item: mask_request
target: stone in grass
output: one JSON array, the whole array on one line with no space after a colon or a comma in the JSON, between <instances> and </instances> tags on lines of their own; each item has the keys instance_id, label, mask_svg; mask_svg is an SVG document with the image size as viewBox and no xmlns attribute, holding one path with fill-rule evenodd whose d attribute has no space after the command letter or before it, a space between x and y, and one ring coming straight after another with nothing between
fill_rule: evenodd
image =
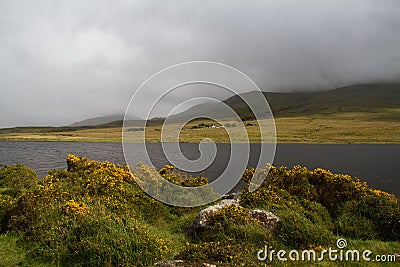
<instances>
[{"instance_id":1,"label":"stone in grass","mask_svg":"<svg viewBox=\"0 0 400 267\"><path fill-rule=\"evenodd\" d=\"M259 221L268 231L272 233L276 228L278 224L280 221L279 217L270 212L265 210L255 209L253 210L249 210L248 212L250 213L251 217Z\"/></svg>"},{"instance_id":2,"label":"stone in grass","mask_svg":"<svg viewBox=\"0 0 400 267\"><path fill-rule=\"evenodd\" d=\"M187 230L187 235L195 235L195 236L199 233L203 231L207 228L207 224L211 217L218 211L224 207L232 205L239 206L239 201L234 199L224 199L216 205L210 206L200 211L194 222L191 224ZM272 232L274 231L280 221L279 217L268 211L264 210L255 209L253 210L248 210L249 215L253 218L259 221L265 227L267 231Z\"/></svg>"}]
</instances>

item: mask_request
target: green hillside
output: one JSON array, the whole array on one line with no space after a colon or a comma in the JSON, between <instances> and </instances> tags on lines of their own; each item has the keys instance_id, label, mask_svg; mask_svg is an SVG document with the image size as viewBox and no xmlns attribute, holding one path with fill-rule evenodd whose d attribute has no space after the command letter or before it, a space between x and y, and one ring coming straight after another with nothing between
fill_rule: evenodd
<instances>
[{"instance_id":1,"label":"green hillside","mask_svg":"<svg viewBox=\"0 0 400 267\"><path fill-rule=\"evenodd\" d=\"M400 108L400 84L367 84L365 85L357 85L344 87L328 91L312 93L290 93L284 94L264 93L270 103L271 108L276 116L304 115L321 114L329 114L337 112L376 112L386 108Z\"/></svg>"},{"instance_id":2,"label":"green hillside","mask_svg":"<svg viewBox=\"0 0 400 267\"><path fill-rule=\"evenodd\" d=\"M113 114L115 115L111 115L98 117L86 119L72 124L70 126L74 127L81 126L94 126L106 124L110 123L112 124L117 121L122 121L124 118L124 114ZM132 120L141 120L141 118L133 116L129 116L128 114L127 119Z\"/></svg>"},{"instance_id":3,"label":"green hillside","mask_svg":"<svg viewBox=\"0 0 400 267\"><path fill-rule=\"evenodd\" d=\"M281 93L263 92L275 117L309 116L319 114L331 114L339 112L369 112L373 113L385 111L387 109L400 108L400 84L369 84L348 86L328 91L308 92L299 92ZM193 114L210 115L220 117L226 116L226 113L222 111L218 104L213 103L211 104L200 104L176 116L182 118L195 115ZM239 96L234 96L224 101L224 102L234 109L243 119L249 119L253 118L252 114L249 108ZM395 114L391 114L388 118L398 120L400 119L400 113L396 112ZM255 97L259 97L254 92L250 92L245 95L250 98Z\"/></svg>"},{"instance_id":4,"label":"green hillside","mask_svg":"<svg viewBox=\"0 0 400 267\"><path fill-rule=\"evenodd\" d=\"M364 84L344 87L328 91L279 93L264 92L264 94L269 103L274 115L278 142L283 143L400 143L400 84ZM4 129L0 129L0 140L13 141L40 141L121 142L121 128L123 124L122 119L94 126L60 127L19 127ZM174 115L171 119L172 124L177 123L177 128L183 122L191 118L199 118L198 120L192 121L182 130L180 137L180 142L200 142L204 137L211 138L216 142L229 142L228 137L224 129L194 128L198 123L212 123L201 117L212 117L218 120L224 118L231 120L231 115L222 110L220 104L214 103L208 103L195 106L181 113ZM246 129L250 137L251 142L260 142L260 136L257 127L250 127L255 123L253 114L239 96L234 96L223 101L233 108L238 115L249 125ZM160 142L161 126L164 121L164 118L155 118L145 122L141 120L127 120L124 125L129 128L141 127L146 123L146 142ZM250 92L245 96L252 97L260 97L254 92ZM137 136L132 139L139 141L140 131Z\"/></svg>"}]
</instances>

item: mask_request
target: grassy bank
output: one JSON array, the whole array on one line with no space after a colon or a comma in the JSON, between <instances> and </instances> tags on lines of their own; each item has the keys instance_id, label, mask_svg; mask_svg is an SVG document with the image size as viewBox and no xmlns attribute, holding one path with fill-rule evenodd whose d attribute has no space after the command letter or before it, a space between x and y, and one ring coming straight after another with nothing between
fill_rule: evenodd
<instances>
[{"instance_id":1,"label":"grassy bank","mask_svg":"<svg viewBox=\"0 0 400 267\"><path fill-rule=\"evenodd\" d=\"M278 143L400 143L400 110L396 109L389 109L385 111L372 113L370 112L354 112L348 113L344 112L328 114L319 114L315 115L284 117L279 117L275 118L277 137ZM85 142L121 142L122 136L121 127L102 127L58 128L22 128L6 129L0 130L0 140L25 141L62 141ZM224 128L193 128L201 123L210 124L210 121L196 121L186 125L181 132L179 138L179 142L199 142L205 138L210 138L219 143L224 143L229 142L229 138ZM146 128L146 142L160 142L161 129L162 125L151 125ZM246 126L250 141L255 143L260 142L260 134L257 126ZM140 141L140 136L143 132L138 131L130 133L131 140L135 142ZM255 121L246 121L245 124L255 124Z\"/></svg>"},{"instance_id":2,"label":"grassy bank","mask_svg":"<svg viewBox=\"0 0 400 267\"><path fill-rule=\"evenodd\" d=\"M217 266L259 266L264 263L257 260L257 252L267 246L274 249L296 250L313 249L319 252L330 247L335 248L338 237L346 238L348 245L345 249L371 250L374 255L389 255L400 252L400 211L399 200L392 195L369 187L348 175L334 174L322 169L308 170L299 166L292 169L272 167L265 181L257 191L250 193L246 186L240 196L241 207L227 206L213 215L206 230L196 235L187 235L186 230L203 207L193 208L179 208L166 205L152 199L140 189L136 183L143 173L151 174L152 168L141 164L132 174L125 167L68 155L68 170L51 171L46 178L39 180L32 170L20 165L4 167L0 171L0 265L12 266L152 266L156 261L180 259L197 266L204 262L217 264ZM248 217L247 209L265 209L280 217L281 222L275 232L270 233L256 220ZM171 167L165 167L158 172L169 181L186 186L196 186L206 183L205 178L187 178L186 174ZM310 262L289 262L285 264L276 259L266 265L279 266L309 266ZM255 171L249 168L242 176L243 181L248 184ZM350 266L376 266L375 262L352 262ZM317 264L323 266L344 265L325 260Z\"/></svg>"}]
</instances>

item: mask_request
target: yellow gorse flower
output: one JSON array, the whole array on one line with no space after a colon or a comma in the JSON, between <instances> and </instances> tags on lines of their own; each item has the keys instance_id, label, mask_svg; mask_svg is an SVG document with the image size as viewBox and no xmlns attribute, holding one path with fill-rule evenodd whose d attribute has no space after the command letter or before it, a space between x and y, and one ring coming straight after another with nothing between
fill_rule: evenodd
<instances>
[{"instance_id":1,"label":"yellow gorse flower","mask_svg":"<svg viewBox=\"0 0 400 267\"><path fill-rule=\"evenodd\" d=\"M79 216L83 216L90 213L90 208L86 205L83 203L78 203L73 200L69 200L69 201L65 203L63 207L66 214L69 215Z\"/></svg>"}]
</instances>

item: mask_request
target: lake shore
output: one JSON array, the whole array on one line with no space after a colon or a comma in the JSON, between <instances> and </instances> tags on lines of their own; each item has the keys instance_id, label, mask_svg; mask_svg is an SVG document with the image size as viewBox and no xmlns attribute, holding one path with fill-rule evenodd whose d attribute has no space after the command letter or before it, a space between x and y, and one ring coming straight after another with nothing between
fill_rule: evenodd
<instances>
[{"instance_id":1,"label":"lake shore","mask_svg":"<svg viewBox=\"0 0 400 267\"><path fill-rule=\"evenodd\" d=\"M277 143L273 165L278 166L282 165L292 167L298 164L312 169L322 167L337 173L346 173L359 177L375 187L400 196L397 156L400 150L400 144L281 144ZM65 168L65 156L70 153L100 160L112 162L116 164L125 164L125 159L121 143L105 142L14 142L0 141L0 165L9 165L20 163L35 169L40 177L45 177L49 169L56 169ZM217 144L217 158L205 171L206 177L210 178L217 177L226 166L231 150L231 144ZM160 168L170 162L165 156L161 143L146 144L148 154L154 166ZM191 159L196 159L199 155L197 143L180 143L180 147L185 156ZM249 162L249 167L255 167L258 161L259 144L250 144L251 152ZM128 144L128 148L134 151L138 160L143 160L145 156L140 144ZM239 147L247 144L238 144Z\"/></svg>"},{"instance_id":2,"label":"lake shore","mask_svg":"<svg viewBox=\"0 0 400 267\"><path fill-rule=\"evenodd\" d=\"M276 139L277 143L299 143L322 144L357 144L364 143L373 144L400 143L400 120L394 117L386 118L381 114L369 113L339 113L335 114L278 118L275 118L276 133L277 133ZM33 141L88 142L122 142L122 127L102 127L70 128L65 129L62 127L20 127L0 130L0 141ZM187 123L180 133L179 139L175 140L171 139L163 140L163 142L170 142L197 143L201 141L205 138L209 138L218 143L229 143L229 137L224 128L193 128L203 121L201 121ZM157 143L161 142L161 131L162 125L150 125L146 127L146 136L145 141L148 143ZM261 142L259 129L254 121L247 121L246 129L250 143L259 143ZM139 131L129 133L131 142L141 142L143 132ZM243 143L248 142L243 138Z\"/></svg>"}]
</instances>

